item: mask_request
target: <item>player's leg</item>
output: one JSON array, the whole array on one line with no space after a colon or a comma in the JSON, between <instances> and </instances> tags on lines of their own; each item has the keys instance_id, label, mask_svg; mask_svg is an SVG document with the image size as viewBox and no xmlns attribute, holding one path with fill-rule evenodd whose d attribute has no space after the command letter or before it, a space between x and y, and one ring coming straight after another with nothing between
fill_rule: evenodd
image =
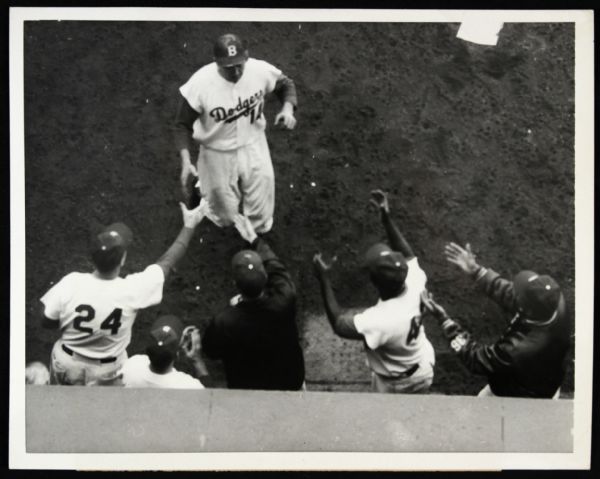
<instances>
[{"instance_id":1,"label":"player's leg","mask_svg":"<svg viewBox=\"0 0 600 479\"><path fill-rule=\"evenodd\" d=\"M243 211L252 223L256 233L267 233L272 227L275 202L275 191L274 172L266 137L263 133L260 139L239 150L241 188L243 196Z\"/></svg>"},{"instance_id":2,"label":"player's leg","mask_svg":"<svg viewBox=\"0 0 600 479\"><path fill-rule=\"evenodd\" d=\"M206 148L201 145L197 166L201 195L209 204L208 218L220 227L231 225L234 217L238 212L241 195L238 185L238 170L237 151L219 151Z\"/></svg>"},{"instance_id":3,"label":"player's leg","mask_svg":"<svg viewBox=\"0 0 600 479\"><path fill-rule=\"evenodd\" d=\"M57 385L85 385L85 364L81 363L65 352L62 348L62 341L58 340L55 344L52 351L50 365L50 384Z\"/></svg>"}]
</instances>

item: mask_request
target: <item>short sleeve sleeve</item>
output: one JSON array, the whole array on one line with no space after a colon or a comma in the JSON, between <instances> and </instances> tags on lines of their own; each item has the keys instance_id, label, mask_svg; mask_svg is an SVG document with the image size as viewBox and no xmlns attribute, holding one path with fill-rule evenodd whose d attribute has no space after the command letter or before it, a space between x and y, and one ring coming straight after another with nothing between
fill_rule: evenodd
<instances>
[{"instance_id":1,"label":"short sleeve sleeve","mask_svg":"<svg viewBox=\"0 0 600 479\"><path fill-rule=\"evenodd\" d=\"M197 379L191 376L184 373L180 373L178 380L178 387L184 389L204 389L203 384Z\"/></svg>"},{"instance_id":2,"label":"short sleeve sleeve","mask_svg":"<svg viewBox=\"0 0 600 479\"><path fill-rule=\"evenodd\" d=\"M59 320L65 303L65 295L69 287L71 280L71 275L68 275L63 278L60 281L44 294L40 300L44 306L44 315L48 318L54 320Z\"/></svg>"},{"instance_id":3,"label":"short sleeve sleeve","mask_svg":"<svg viewBox=\"0 0 600 479\"><path fill-rule=\"evenodd\" d=\"M408 270L406 281L407 286L412 290L416 291L420 294L426 287L427 277L425 273L418 263L417 257L412 257L407 263L409 269Z\"/></svg>"},{"instance_id":4,"label":"short sleeve sleeve","mask_svg":"<svg viewBox=\"0 0 600 479\"><path fill-rule=\"evenodd\" d=\"M272 92L275 88L277 81L282 74L281 70L265 61L260 61L260 66L265 76L266 80L266 92L268 93Z\"/></svg>"},{"instance_id":5,"label":"short sleeve sleeve","mask_svg":"<svg viewBox=\"0 0 600 479\"><path fill-rule=\"evenodd\" d=\"M376 349L382 345L384 339L381 331L374 327L372 309L370 308L362 312L355 315L354 318L354 324L358 332L364 336L365 341L370 349Z\"/></svg>"},{"instance_id":6,"label":"short sleeve sleeve","mask_svg":"<svg viewBox=\"0 0 600 479\"><path fill-rule=\"evenodd\" d=\"M129 293L129 306L135 309L140 309L159 304L162 300L162 296L165 277L162 268L156 264L152 264L146 268L143 272L129 275L124 279L126 287Z\"/></svg>"},{"instance_id":7,"label":"short sleeve sleeve","mask_svg":"<svg viewBox=\"0 0 600 479\"><path fill-rule=\"evenodd\" d=\"M187 101L190 106L198 113L202 113L203 109L201 93L202 93L202 88L206 88L206 86L203 86L200 80L199 72L195 72L185 84L181 86L179 90L181 94Z\"/></svg>"}]
</instances>

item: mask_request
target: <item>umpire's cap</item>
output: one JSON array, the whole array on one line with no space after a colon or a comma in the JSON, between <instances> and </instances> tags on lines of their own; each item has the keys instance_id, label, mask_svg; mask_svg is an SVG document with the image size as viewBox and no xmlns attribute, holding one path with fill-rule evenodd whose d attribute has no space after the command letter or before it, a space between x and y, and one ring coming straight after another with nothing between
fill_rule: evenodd
<instances>
[{"instance_id":1,"label":"umpire's cap","mask_svg":"<svg viewBox=\"0 0 600 479\"><path fill-rule=\"evenodd\" d=\"M132 242L133 235L130 229L124 223L115 223L106 227L99 233L92 237L91 253L93 262L100 272L109 272L115 269L120 263L124 253Z\"/></svg>"},{"instance_id":2,"label":"umpire's cap","mask_svg":"<svg viewBox=\"0 0 600 479\"><path fill-rule=\"evenodd\" d=\"M217 39L213 47L213 52L215 60L219 66L226 67L236 65L243 63L247 60L247 44L237 35L229 33L221 36Z\"/></svg>"},{"instance_id":3,"label":"umpire's cap","mask_svg":"<svg viewBox=\"0 0 600 479\"><path fill-rule=\"evenodd\" d=\"M232 259L232 265L234 280L238 289L245 297L252 298L258 297L263 290L267 282L267 275L261 258L259 254L252 250L242 250L234 255Z\"/></svg>"},{"instance_id":4,"label":"umpire's cap","mask_svg":"<svg viewBox=\"0 0 600 479\"><path fill-rule=\"evenodd\" d=\"M370 275L373 282L377 285L392 286L403 285L405 281L408 271L408 267L404 256L401 252L394 251L387 245L383 243L376 243L367 250L365 257L365 265Z\"/></svg>"},{"instance_id":5,"label":"umpire's cap","mask_svg":"<svg viewBox=\"0 0 600 479\"><path fill-rule=\"evenodd\" d=\"M515 296L518 305L522 312L533 320L546 321L552 319L556 313L559 305L562 293L558 284L553 278L547 275L539 275L532 271L525 270L516 274L513 280Z\"/></svg>"}]
</instances>

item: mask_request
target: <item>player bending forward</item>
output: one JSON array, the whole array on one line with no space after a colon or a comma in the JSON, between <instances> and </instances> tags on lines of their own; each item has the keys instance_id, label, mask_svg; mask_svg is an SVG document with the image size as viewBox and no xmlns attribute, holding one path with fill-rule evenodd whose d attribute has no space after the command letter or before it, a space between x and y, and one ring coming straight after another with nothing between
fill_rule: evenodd
<instances>
[{"instance_id":1,"label":"player bending forward","mask_svg":"<svg viewBox=\"0 0 600 479\"><path fill-rule=\"evenodd\" d=\"M420 295L425 289L427 278L411 248L390 217L387 195L379 190L372 192L371 202L378 207L391 247L378 242L366 252L366 264L372 282L378 291L380 299L377 304L356 315L338 306L329 276L331 265L324 262L319 253L313 259L316 274L319 281L327 315L333 329L342 338L364 340L368 364L372 371L372 388L378 392L401 393L424 393L432 385L435 356L433 348L426 336L421 320L422 313Z\"/></svg>"},{"instance_id":2,"label":"player bending forward","mask_svg":"<svg viewBox=\"0 0 600 479\"><path fill-rule=\"evenodd\" d=\"M204 217L206 205L202 204L191 211L181 204L183 227L174 243L156 263L149 266L142 272L129 275L123 278L119 276L127 256L127 249L133 238L129 228L121 223L110 225L92 239L91 258L95 268L92 273L73 272L65 276L42 297L43 309L42 325L53 330L60 327L61 338L57 340L52 350L50 367L51 384L76 385L110 385L119 383L119 370L127 358L126 348L130 342L132 327L138 310L161 303L165 279L178 261L182 258L192 237L194 230Z\"/></svg>"},{"instance_id":3,"label":"player bending forward","mask_svg":"<svg viewBox=\"0 0 600 479\"><path fill-rule=\"evenodd\" d=\"M242 201L243 212L250 220L257 233L266 233L272 228L275 198L274 173L265 133L266 121L263 111L266 94L274 91L284 105L275 118L275 124L282 123L285 128L293 129L296 123L294 112L297 102L295 85L291 79L282 74L280 70L264 61L250 58L246 45L237 35L227 34L218 38L214 46L214 62L198 69L180 89L181 96L175 123L175 142L182 161L181 182L184 195L188 201L197 194L197 190L190 191L189 184L190 177L198 177L198 185L209 206L208 217L219 226L229 226L238 212ZM190 136L201 144L196 167L192 166Z\"/></svg>"}]
</instances>

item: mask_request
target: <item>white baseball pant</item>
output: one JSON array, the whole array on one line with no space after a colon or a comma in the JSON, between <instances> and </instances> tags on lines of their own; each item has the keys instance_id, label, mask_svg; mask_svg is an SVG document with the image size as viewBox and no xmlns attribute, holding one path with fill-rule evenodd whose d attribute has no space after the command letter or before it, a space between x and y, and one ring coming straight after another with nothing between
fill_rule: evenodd
<instances>
[{"instance_id":1,"label":"white baseball pant","mask_svg":"<svg viewBox=\"0 0 600 479\"><path fill-rule=\"evenodd\" d=\"M209 209L208 217L217 225L221 227L231 225L233 221L233 217L240 212L240 202L242 207L242 212L248 217L257 233L265 233L271 229L273 222L275 192L274 173L266 136L263 132L254 143L232 150L225 151L212 149L201 145L197 164L200 192L208 203Z\"/></svg>"}]
</instances>

